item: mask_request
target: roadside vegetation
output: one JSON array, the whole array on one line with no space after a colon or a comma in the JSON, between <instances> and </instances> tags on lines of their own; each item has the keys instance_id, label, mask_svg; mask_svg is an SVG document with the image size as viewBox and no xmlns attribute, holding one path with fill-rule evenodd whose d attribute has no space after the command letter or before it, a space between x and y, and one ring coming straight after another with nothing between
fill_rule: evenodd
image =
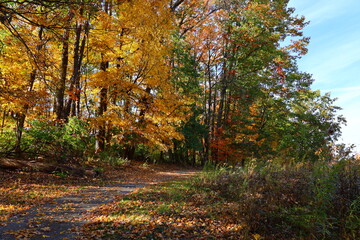
<instances>
[{"instance_id":1,"label":"roadside vegetation","mask_svg":"<svg viewBox=\"0 0 360 240\"><path fill-rule=\"evenodd\" d=\"M360 239L360 162L352 154L353 146L340 145L341 129L346 122L332 95L313 89L313 76L299 69L297 61L306 54L310 39L302 31L310 23L288 6L289 0L157 0L99 1L9 0L0 3L0 220L4 220L33 206L60 196L114 181L129 181L128 176L146 177L166 166L153 163L204 167L204 172L196 178L162 184L119 199L115 204L100 207L92 213L94 221L84 227L84 239L356 239Z\"/></svg>"},{"instance_id":2,"label":"roadside vegetation","mask_svg":"<svg viewBox=\"0 0 360 240\"><path fill-rule=\"evenodd\" d=\"M169 182L146 189L118 200L114 204L102 207L93 213L94 222L85 226L83 230L87 233L86 237L93 239L97 238L102 239L360 239L360 160L348 159L332 163L318 163L309 164L301 163L290 165L285 165L274 162L261 162L254 160L250 162L244 167L219 166L215 167L210 165L198 176L192 179Z\"/></svg>"}]
</instances>

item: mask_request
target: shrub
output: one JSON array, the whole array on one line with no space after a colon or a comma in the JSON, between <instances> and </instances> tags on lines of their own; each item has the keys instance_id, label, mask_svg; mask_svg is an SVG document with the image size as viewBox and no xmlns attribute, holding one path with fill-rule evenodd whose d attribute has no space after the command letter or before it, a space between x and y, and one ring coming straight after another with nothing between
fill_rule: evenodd
<instances>
[{"instance_id":1,"label":"shrub","mask_svg":"<svg viewBox=\"0 0 360 240\"><path fill-rule=\"evenodd\" d=\"M220 197L222 202L232 203L234 207L230 214L244 224L249 234L258 234L266 239L356 239L360 237L360 185L360 164L347 159L331 164L323 162L318 162L314 164L281 165L269 162L265 163L254 160L249 162L245 168L235 167L218 167L213 170L208 170L194 182L194 189L208 189L206 199L216 201L212 196Z\"/></svg>"},{"instance_id":2,"label":"shrub","mask_svg":"<svg viewBox=\"0 0 360 240\"><path fill-rule=\"evenodd\" d=\"M31 121L30 128L25 131L24 144L28 145L25 149L31 154L36 155L44 155L53 157L60 162L70 158L78 158L83 157L85 150L92 146L92 138L90 135L88 128L88 124L86 121L76 118L70 118L67 124L57 124L52 121L44 119L39 119L32 122Z\"/></svg>"},{"instance_id":3,"label":"shrub","mask_svg":"<svg viewBox=\"0 0 360 240\"><path fill-rule=\"evenodd\" d=\"M130 162L131 161L126 158L124 158L119 154L115 152L108 151L104 151L99 154L99 160L103 163L107 163L111 165L112 166L120 166L129 164Z\"/></svg>"},{"instance_id":4,"label":"shrub","mask_svg":"<svg viewBox=\"0 0 360 240\"><path fill-rule=\"evenodd\" d=\"M11 154L13 152L16 140L15 132L10 130L11 129L4 129L2 133L0 135L0 155L3 156L7 156Z\"/></svg>"}]
</instances>

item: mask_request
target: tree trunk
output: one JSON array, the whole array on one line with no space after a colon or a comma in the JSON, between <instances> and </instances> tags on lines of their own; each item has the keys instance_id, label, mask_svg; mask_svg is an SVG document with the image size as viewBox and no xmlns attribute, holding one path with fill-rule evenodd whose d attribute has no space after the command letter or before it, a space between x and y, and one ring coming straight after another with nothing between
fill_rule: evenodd
<instances>
[{"instance_id":1,"label":"tree trunk","mask_svg":"<svg viewBox=\"0 0 360 240\"><path fill-rule=\"evenodd\" d=\"M14 150L15 148L15 154L19 156L22 154L21 145L22 136L25 123L26 115L30 107L30 105L29 104L25 104L21 113L19 113L17 120L16 127L17 125L16 132L16 140ZM35 68L30 74L30 77L28 83L28 92L32 92L34 84L36 79L37 71ZM42 40L43 36L43 29L41 26L38 33L38 37L40 41ZM37 51L40 52L44 44L40 44L36 46Z\"/></svg>"},{"instance_id":2,"label":"tree trunk","mask_svg":"<svg viewBox=\"0 0 360 240\"><path fill-rule=\"evenodd\" d=\"M5 109L3 112L3 115L1 127L1 134L3 134L4 129L5 125L5 121L7 114L6 115L7 111Z\"/></svg>"},{"instance_id":3,"label":"tree trunk","mask_svg":"<svg viewBox=\"0 0 360 240\"><path fill-rule=\"evenodd\" d=\"M16 126L17 126L16 131L16 140L14 150L15 148L15 154L20 157L22 153L21 147L21 143L23 131L24 128L27 111L29 110L29 106L27 103L23 108L23 112L19 113L19 117L18 115ZM36 77L36 70L32 70L34 71L30 74L29 85L28 92L32 91L33 87Z\"/></svg>"},{"instance_id":4,"label":"tree trunk","mask_svg":"<svg viewBox=\"0 0 360 240\"><path fill-rule=\"evenodd\" d=\"M214 116L212 116L212 101L213 89L211 71L211 56L209 52L209 56L207 64L207 71L208 91L207 102L206 99L206 91L204 92L205 100L205 106L206 112L205 125L207 128L207 133L205 137L204 136L203 146L203 150L202 165L204 165L209 159L210 149L212 130L212 119L214 119ZM215 105L215 101L213 104Z\"/></svg>"},{"instance_id":5,"label":"tree trunk","mask_svg":"<svg viewBox=\"0 0 360 240\"><path fill-rule=\"evenodd\" d=\"M75 32L76 36L74 51L74 56L73 71L71 79L71 83L69 91L71 94L68 98L64 114L64 118L67 119L70 115L75 116L77 115L75 104L79 104L80 94L80 86L81 68L84 55L85 48L87 36L89 31L89 22L87 21L84 26L84 36L81 41L81 34L83 30L83 25L78 25Z\"/></svg>"},{"instance_id":6,"label":"tree trunk","mask_svg":"<svg viewBox=\"0 0 360 240\"><path fill-rule=\"evenodd\" d=\"M101 152L105 150L106 134L106 123L107 122L103 121L100 126L96 137L96 152ZM103 87L100 91L100 101L98 111L98 116L102 116L107 110L107 104L108 100L107 97L108 93L108 89ZM109 66L109 62L101 62L100 67L101 71L106 71Z\"/></svg>"},{"instance_id":7,"label":"tree trunk","mask_svg":"<svg viewBox=\"0 0 360 240\"><path fill-rule=\"evenodd\" d=\"M65 29L64 31L63 42L62 56L61 71L60 83L56 91L56 110L57 120L65 119L64 108L64 103L65 87L66 83L67 71L69 55L69 38L70 34L69 33L69 29Z\"/></svg>"},{"instance_id":8,"label":"tree trunk","mask_svg":"<svg viewBox=\"0 0 360 240\"><path fill-rule=\"evenodd\" d=\"M136 150L135 146L129 145L125 145L124 151L124 155L123 155L125 159L134 160L135 150Z\"/></svg>"},{"instance_id":9,"label":"tree trunk","mask_svg":"<svg viewBox=\"0 0 360 240\"><path fill-rule=\"evenodd\" d=\"M95 152L97 153L101 152L105 150L106 140L106 122L105 120L101 120L101 124L100 125L97 133L96 138ZM103 87L100 91L100 96L98 112L98 116L102 116L107 110L108 98L108 89L107 87ZM111 9L112 7L110 2L106 0L103 1L103 6L104 12L111 16ZM109 67L109 62L103 59L101 63L100 64L100 70L102 71L106 71Z\"/></svg>"}]
</instances>

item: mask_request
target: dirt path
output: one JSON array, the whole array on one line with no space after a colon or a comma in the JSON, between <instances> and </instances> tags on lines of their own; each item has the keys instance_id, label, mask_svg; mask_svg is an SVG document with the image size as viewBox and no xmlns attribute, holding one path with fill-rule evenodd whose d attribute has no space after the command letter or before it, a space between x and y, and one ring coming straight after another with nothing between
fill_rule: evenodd
<instances>
[{"instance_id":1,"label":"dirt path","mask_svg":"<svg viewBox=\"0 0 360 240\"><path fill-rule=\"evenodd\" d=\"M61 197L53 200L43 205L32 208L26 212L9 218L5 226L0 226L0 240L21 239L27 239L34 240L41 239L64 240L76 239L81 234L77 231L82 225L91 221L88 216L88 212L93 210L102 205L112 202L116 196L122 195L133 192L147 185L172 179L178 177L187 177L196 174L197 170L173 170L169 171L165 170L142 176L135 178L130 177L126 183L119 183L87 190L73 195Z\"/></svg>"}]
</instances>

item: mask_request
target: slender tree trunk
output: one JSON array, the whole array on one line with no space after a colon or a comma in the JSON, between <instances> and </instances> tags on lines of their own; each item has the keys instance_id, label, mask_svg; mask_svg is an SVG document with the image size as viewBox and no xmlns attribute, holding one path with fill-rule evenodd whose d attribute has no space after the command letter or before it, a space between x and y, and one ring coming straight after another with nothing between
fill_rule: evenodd
<instances>
[{"instance_id":1,"label":"slender tree trunk","mask_svg":"<svg viewBox=\"0 0 360 240\"><path fill-rule=\"evenodd\" d=\"M63 119L65 118L64 113L64 101L65 89L66 83L67 71L69 56L69 39L70 33L69 29L65 29L64 31L63 42L62 56L61 71L60 83L56 91L56 112L57 118L58 120Z\"/></svg>"},{"instance_id":2,"label":"slender tree trunk","mask_svg":"<svg viewBox=\"0 0 360 240\"><path fill-rule=\"evenodd\" d=\"M227 89L227 73L223 73L226 75L222 77L220 93L219 106L217 116L217 120L216 129L219 129L223 124L223 118L225 102L226 95Z\"/></svg>"},{"instance_id":3,"label":"slender tree trunk","mask_svg":"<svg viewBox=\"0 0 360 240\"><path fill-rule=\"evenodd\" d=\"M106 130L106 123L102 122L99 128L96 139L96 152L101 152L105 150ZM108 89L103 87L100 91L100 99L98 111L98 116L102 116L107 110L107 105L108 99L107 94L108 96ZM109 66L109 62L101 62L101 63L100 67L101 71L106 71Z\"/></svg>"},{"instance_id":4,"label":"slender tree trunk","mask_svg":"<svg viewBox=\"0 0 360 240\"><path fill-rule=\"evenodd\" d=\"M15 153L18 157L21 156L22 151L21 148L21 143L23 130L26 116L24 113L20 113L19 117L17 118L16 127L16 138L15 149Z\"/></svg>"},{"instance_id":5,"label":"slender tree trunk","mask_svg":"<svg viewBox=\"0 0 360 240\"><path fill-rule=\"evenodd\" d=\"M75 110L74 108L73 116L78 116L78 118L81 114L81 108L80 104L81 96L81 88L80 84L81 70L83 60L85 52L85 48L89 30L89 22L88 20L85 24L84 29L84 36L81 43L79 56L79 60L78 73L75 79L75 90L76 88L75 94L75 98L74 105L76 105Z\"/></svg>"},{"instance_id":6,"label":"slender tree trunk","mask_svg":"<svg viewBox=\"0 0 360 240\"><path fill-rule=\"evenodd\" d=\"M131 145L125 145L124 150L124 157L125 159L134 160L135 152L136 149L135 146Z\"/></svg>"},{"instance_id":7,"label":"slender tree trunk","mask_svg":"<svg viewBox=\"0 0 360 240\"><path fill-rule=\"evenodd\" d=\"M27 103L23 108L23 112L19 113L16 124L17 128L16 129L16 140L14 150L15 148L15 153L17 156L21 156L22 152L21 147L21 143L23 131L25 123L26 115L28 111L30 106ZM30 74L29 85L28 92L32 91L33 87L36 77L36 70L32 70L34 71Z\"/></svg>"},{"instance_id":8,"label":"slender tree trunk","mask_svg":"<svg viewBox=\"0 0 360 240\"><path fill-rule=\"evenodd\" d=\"M89 30L89 23L87 20L84 27L81 24L76 27L76 35L74 51L74 57L73 70L69 92L72 94L68 98L64 114L64 118L67 119L70 115L77 116L75 104L79 104L80 94L80 86L81 68L85 50L86 41ZM84 36L81 40L81 34L84 28Z\"/></svg>"},{"instance_id":9,"label":"slender tree trunk","mask_svg":"<svg viewBox=\"0 0 360 240\"><path fill-rule=\"evenodd\" d=\"M139 122L141 126L144 122L145 120L145 115L147 110L148 110L150 102L151 104L151 99L149 97L151 90L151 88L150 87L146 87L145 91L145 95L141 100L141 105L145 105L144 106L140 111L139 116Z\"/></svg>"},{"instance_id":10,"label":"slender tree trunk","mask_svg":"<svg viewBox=\"0 0 360 240\"><path fill-rule=\"evenodd\" d=\"M196 151L194 150L192 150L192 160L191 165L194 166L196 165Z\"/></svg>"},{"instance_id":11,"label":"slender tree trunk","mask_svg":"<svg viewBox=\"0 0 360 240\"><path fill-rule=\"evenodd\" d=\"M5 109L3 112L3 115L1 127L1 133L2 135L4 130L5 124L6 115L7 111Z\"/></svg>"},{"instance_id":12,"label":"slender tree trunk","mask_svg":"<svg viewBox=\"0 0 360 240\"><path fill-rule=\"evenodd\" d=\"M164 152L162 151L160 151L159 162L162 163L164 162Z\"/></svg>"},{"instance_id":13,"label":"slender tree trunk","mask_svg":"<svg viewBox=\"0 0 360 240\"><path fill-rule=\"evenodd\" d=\"M29 104L25 104L21 113L19 113L17 120L16 127L17 125L16 134L16 140L14 150L15 148L15 154L19 156L22 154L21 145L22 136L25 123L26 115L30 107L30 105ZM30 74L29 80L28 83L28 92L31 92L33 89L37 74L37 70L35 68ZM38 33L38 37L41 42L43 38L43 29L41 26ZM44 44L40 44L36 46L37 51L40 52Z\"/></svg>"},{"instance_id":14,"label":"slender tree trunk","mask_svg":"<svg viewBox=\"0 0 360 240\"><path fill-rule=\"evenodd\" d=\"M225 106L225 110L223 118L223 120L227 121L225 120L227 120L231 110L231 95L230 91L229 91L226 102Z\"/></svg>"},{"instance_id":15,"label":"slender tree trunk","mask_svg":"<svg viewBox=\"0 0 360 240\"><path fill-rule=\"evenodd\" d=\"M169 157L170 162L173 163L175 162L175 158L174 154L173 149L169 149L168 151Z\"/></svg>"},{"instance_id":16,"label":"slender tree trunk","mask_svg":"<svg viewBox=\"0 0 360 240\"><path fill-rule=\"evenodd\" d=\"M174 162L179 163L179 157L178 146L176 145L178 145L176 141L174 141L174 148L173 146L174 152L173 151L174 155Z\"/></svg>"},{"instance_id":17,"label":"slender tree trunk","mask_svg":"<svg viewBox=\"0 0 360 240\"><path fill-rule=\"evenodd\" d=\"M99 127L96 137L95 152L97 153L101 152L105 150L107 136L106 127L107 125L105 120L100 120L102 121ZM102 116L107 110L108 104L108 89L107 87L103 87L100 91L100 96L98 112L98 116ZM102 2L103 6L104 12L111 16L112 14L112 6L111 1L105 0ZM100 70L102 71L106 71L109 67L109 63L108 61L104 61L104 57L102 61L100 64Z\"/></svg>"},{"instance_id":18,"label":"slender tree trunk","mask_svg":"<svg viewBox=\"0 0 360 240\"><path fill-rule=\"evenodd\" d=\"M205 124L208 130L206 136L205 134L204 143L204 155L202 161L202 165L203 165L209 160L210 148L211 140L210 142L212 128L211 125L211 121L212 115L211 111L212 101L212 90L213 92L212 84L212 80L210 62L211 61L210 56L210 52L207 67L207 75L208 87L208 91L207 102L205 102L206 115ZM206 96L205 94L205 98L206 100Z\"/></svg>"}]
</instances>

